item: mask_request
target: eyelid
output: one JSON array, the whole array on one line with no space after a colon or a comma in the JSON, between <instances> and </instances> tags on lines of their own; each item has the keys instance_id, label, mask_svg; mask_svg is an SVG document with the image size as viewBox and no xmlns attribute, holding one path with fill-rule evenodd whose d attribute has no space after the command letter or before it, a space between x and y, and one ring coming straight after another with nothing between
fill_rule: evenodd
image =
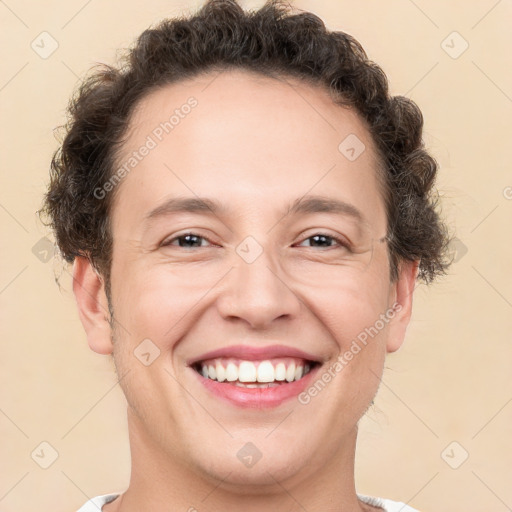
<instances>
[{"instance_id":1,"label":"eyelid","mask_svg":"<svg viewBox=\"0 0 512 512\"><path fill-rule=\"evenodd\" d=\"M162 242L158 245L161 247L170 246L171 242L173 242L177 239L190 235L200 238L205 239L209 243L213 245L218 245L209 237L194 231L189 230L182 233L173 234L169 237L164 238Z\"/></svg>"},{"instance_id":2,"label":"eyelid","mask_svg":"<svg viewBox=\"0 0 512 512\"><path fill-rule=\"evenodd\" d=\"M294 244L305 240L317 235L324 236L331 238L341 245L347 247L351 247L352 244L348 238L338 233L334 233L327 229L317 228L318 229L306 230L301 233L298 238L298 242L295 242Z\"/></svg>"},{"instance_id":3,"label":"eyelid","mask_svg":"<svg viewBox=\"0 0 512 512\"><path fill-rule=\"evenodd\" d=\"M351 245L349 241L344 238L343 236L331 233L327 230L313 230L311 234L307 234L307 231L300 235L298 241L293 244L294 245L301 243L315 236L324 236L330 238L336 242L340 247L344 247L350 249ZM171 237L167 237L160 245L160 247L166 247L171 246L171 243L180 238L190 235L206 240L210 245L219 246L208 237L192 231L188 231L183 233L179 233ZM198 248L206 248L201 246Z\"/></svg>"}]
</instances>

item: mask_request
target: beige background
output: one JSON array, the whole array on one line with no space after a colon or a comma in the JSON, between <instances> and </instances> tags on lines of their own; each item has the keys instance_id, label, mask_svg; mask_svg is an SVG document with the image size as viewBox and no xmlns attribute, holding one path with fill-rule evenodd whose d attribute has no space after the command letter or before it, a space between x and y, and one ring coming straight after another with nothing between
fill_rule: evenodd
<instances>
[{"instance_id":1,"label":"beige background","mask_svg":"<svg viewBox=\"0 0 512 512\"><path fill-rule=\"evenodd\" d=\"M454 248L458 260L445 279L429 288L421 284L416 290L414 311L405 346L389 357L376 404L361 422L356 471L357 492L404 501L424 512L473 511L505 511L512 508L512 378L512 265L511 222L512 216L511 129L512 104L511 41L512 3L504 1L394 0L390 1L298 0L293 4L322 16L328 27L352 33L387 73L393 94L404 94L417 102L425 115L425 140L442 166L439 181L443 210L459 240ZM153 22L199 6L200 2L149 0L143 2L84 0L37 2L11 0L0 4L1 42L3 53L0 83L2 170L0 194L1 254L0 281L1 332L0 411L0 511L7 512L37 510L68 512L78 509L89 497L126 489L129 476L129 459L124 400L108 357L90 352L77 314L67 272L54 257L45 262L45 236L52 237L35 217L47 181L50 157L57 144L52 129L64 122L64 109L77 80L96 62L112 62L116 48L129 46L136 35ZM44 60L30 46L46 30L60 45L53 54ZM45 470L37 463L50 462L51 448L39 445L45 441L58 452L58 458ZM245 1L245 8L258 7L262 1ZM53 279L61 272L61 291ZM468 49L454 59L467 40Z\"/></svg>"}]
</instances>

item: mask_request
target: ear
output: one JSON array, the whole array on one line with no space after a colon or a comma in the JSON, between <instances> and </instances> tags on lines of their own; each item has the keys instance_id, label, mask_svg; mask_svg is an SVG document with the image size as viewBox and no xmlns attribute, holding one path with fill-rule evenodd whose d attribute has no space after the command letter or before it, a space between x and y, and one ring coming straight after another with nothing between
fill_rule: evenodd
<instances>
[{"instance_id":1,"label":"ear","mask_svg":"<svg viewBox=\"0 0 512 512\"><path fill-rule=\"evenodd\" d=\"M111 354L113 350L113 345L111 339L111 330L109 322L109 316L108 303L104 287L104 280L97 272L88 259L84 257L76 257L73 266L73 290L77 303L79 312L79 316L87 336L89 347L94 351L101 354Z\"/></svg>"},{"instance_id":2,"label":"ear","mask_svg":"<svg viewBox=\"0 0 512 512\"><path fill-rule=\"evenodd\" d=\"M413 294L419 269L419 260L415 261L409 261L403 260L400 265L397 281L393 283L390 289L390 308L394 307L395 312L394 317L390 320L388 336L386 347L388 353L394 352L400 348L405 338L405 333L411 317L412 310Z\"/></svg>"}]
</instances>

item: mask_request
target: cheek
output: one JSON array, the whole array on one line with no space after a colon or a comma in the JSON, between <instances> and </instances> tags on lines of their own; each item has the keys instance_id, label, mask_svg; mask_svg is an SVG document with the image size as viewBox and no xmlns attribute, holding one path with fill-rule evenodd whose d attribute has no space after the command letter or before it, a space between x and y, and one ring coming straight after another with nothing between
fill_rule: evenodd
<instances>
[{"instance_id":1,"label":"cheek","mask_svg":"<svg viewBox=\"0 0 512 512\"><path fill-rule=\"evenodd\" d=\"M312 312L328 330L332 338L336 339L341 349L359 336L364 337L363 333L370 329L378 322L378 331L386 331L378 320L386 313L388 306L388 294L389 290L385 280L375 279L375 275L368 274L365 278L351 279L346 275L344 279L338 279L332 278L321 287L304 286L301 291L304 302Z\"/></svg>"},{"instance_id":2,"label":"cheek","mask_svg":"<svg viewBox=\"0 0 512 512\"><path fill-rule=\"evenodd\" d=\"M304 295L308 300L307 304L318 321L318 326L325 331L319 335L326 339L330 339L333 346L333 358L328 366L329 374L324 376L337 389L336 395L342 403L359 403L363 409L376 393L386 354L386 343L390 319L386 315L388 308L388 296L389 286L385 279L379 279L377 273L368 273L364 279L351 280L345 279L343 283L333 280L330 285L320 289L304 288Z\"/></svg>"},{"instance_id":3,"label":"cheek","mask_svg":"<svg viewBox=\"0 0 512 512\"><path fill-rule=\"evenodd\" d=\"M178 265L174 266L162 264L147 264L141 259L141 263L133 264L129 269L120 270L116 276L112 275L112 290L115 318L121 327L118 331L118 335L131 340L128 344L132 348L146 338L152 340L163 351L167 349L178 339L184 335L196 308L200 308L206 291L212 288L218 279L217 272L198 267L192 268Z\"/></svg>"},{"instance_id":4,"label":"cheek","mask_svg":"<svg viewBox=\"0 0 512 512\"><path fill-rule=\"evenodd\" d=\"M342 417L346 412L348 406L358 417L362 415L377 392L386 356L386 342L390 323L380 319L386 313L386 301L383 293L369 295L354 291L350 294L346 291L338 293L338 306L332 307L333 302L326 299L324 312L321 322L327 329L336 345L332 360L328 364L324 373L317 378L329 382L330 391L329 396L335 396L340 405L338 409L339 421L344 421Z\"/></svg>"}]
</instances>

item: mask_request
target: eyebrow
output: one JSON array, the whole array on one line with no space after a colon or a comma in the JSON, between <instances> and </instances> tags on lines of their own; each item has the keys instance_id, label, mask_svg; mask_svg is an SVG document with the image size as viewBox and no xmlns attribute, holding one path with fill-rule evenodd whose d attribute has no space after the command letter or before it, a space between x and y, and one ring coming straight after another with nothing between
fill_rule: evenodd
<instances>
[{"instance_id":1,"label":"eyebrow","mask_svg":"<svg viewBox=\"0 0 512 512\"><path fill-rule=\"evenodd\" d=\"M204 197L173 197L168 199L148 213L145 217L146 221L176 213L200 213L213 216L222 215L226 216L230 213L230 209L225 205L215 200ZM367 223L365 217L361 211L353 205L342 200L316 195L309 195L295 200L288 206L283 216L318 213L326 213L339 214L351 217L361 223Z\"/></svg>"}]
</instances>

